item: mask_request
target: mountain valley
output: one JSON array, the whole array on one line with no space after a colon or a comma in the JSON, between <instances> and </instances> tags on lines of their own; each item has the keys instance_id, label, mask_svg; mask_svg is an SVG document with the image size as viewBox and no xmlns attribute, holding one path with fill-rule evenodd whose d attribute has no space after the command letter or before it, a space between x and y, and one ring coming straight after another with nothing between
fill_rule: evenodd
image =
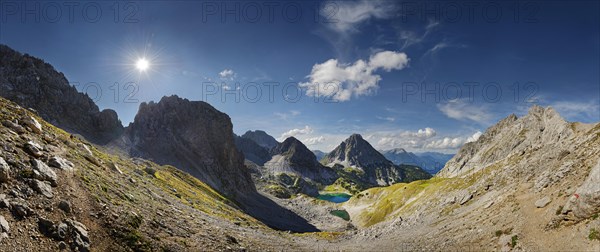
<instances>
[{"instance_id":1,"label":"mountain valley","mask_svg":"<svg viewBox=\"0 0 600 252\"><path fill-rule=\"evenodd\" d=\"M373 243L381 251L414 250L442 251L455 250L546 251L550 250L597 251L600 247L600 138L600 123L568 122L552 107L532 106L524 116L509 115L488 129L477 140L463 144L456 155L433 152L412 153L400 148L380 152L359 133L352 134L328 153L310 149L294 136L279 142L263 130L248 131L239 137L234 133L231 117L205 102L190 100L174 95L141 104L133 122L124 128L114 110L102 110L85 94L79 93L51 64L0 45L0 164L0 251L51 251L67 249L74 251L279 251L371 251Z\"/></svg>"}]
</instances>

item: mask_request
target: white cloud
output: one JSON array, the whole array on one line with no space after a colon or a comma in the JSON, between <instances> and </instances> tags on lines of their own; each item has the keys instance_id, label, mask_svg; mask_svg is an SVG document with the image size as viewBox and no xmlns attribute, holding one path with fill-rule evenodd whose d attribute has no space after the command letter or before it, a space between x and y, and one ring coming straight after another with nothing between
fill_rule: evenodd
<instances>
[{"instance_id":1,"label":"white cloud","mask_svg":"<svg viewBox=\"0 0 600 252\"><path fill-rule=\"evenodd\" d=\"M358 60L352 64L340 64L337 59L330 59L323 63L314 65L312 69L311 73L308 77L310 81L298 84L300 87L307 88L306 94L310 96L318 97L322 96L331 98L336 101L348 101L354 96L368 95L374 92L379 88L378 83L382 77L372 72L381 69L388 71L395 70L401 70L407 66L409 59L405 53L389 51L382 51L371 56L368 62L362 60Z\"/></svg>"},{"instance_id":2,"label":"white cloud","mask_svg":"<svg viewBox=\"0 0 600 252\"><path fill-rule=\"evenodd\" d=\"M299 128L289 130L289 131L283 133L278 140L281 141L283 141L288 138L293 136L294 137L302 135L307 135L313 133L313 129L309 126L307 124L304 128L298 129Z\"/></svg>"},{"instance_id":3,"label":"white cloud","mask_svg":"<svg viewBox=\"0 0 600 252\"><path fill-rule=\"evenodd\" d=\"M286 113L276 112L273 114L280 119L283 120L287 120L296 116L300 115L301 113L301 112L296 110L292 110Z\"/></svg>"},{"instance_id":4,"label":"white cloud","mask_svg":"<svg viewBox=\"0 0 600 252\"><path fill-rule=\"evenodd\" d=\"M434 149L452 149L457 148L461 146L465 143L463 139L461 138L452 138L446 137L440 140L432 141L424 146L425 148Z\"/></svg>"},{"instance_id":5,"label":"white cloud","mask_svg":"<svg viewBox=\"0 0 600 252\"><path fill-rule=\"evenodd\" d=\"M324 143L326 139L324 136L318 136L316 137L308 138L301 141L306 145L309 146L311 146L319 144Z\"/></svg>"},{"instance_id":6,"label":"white cloud","mask_svg":"<svg viewBox=\"0 0 600 252\"><path fill-rule=\"evenodd\" d=\"M362 0L360 1L330 1L323 4L319 14L324 18L329 28L340 33L354 32L358 31L357 26L371 19L383 19L390 18L395 12L395 6L390 6L390 2L386 1L368 0Z\"/></svg>"},{"instance_id":7,"label":"white cloud","mask_svg":"<svg viewBox=\"0 0 600 252\"><path fill-rule=\"evenodd\" d=\"M482 134L482 132L481 131L477 131L477 132L473 134L473 135L468 138L467 139L465 143L473 142L477 141Z\"/></svg>"},{"instance_id":8,"label":"white cloud","mask_svg":"<svg viewBox=\"0 0 600 252\"><path fill-rule=\"evenodd\" d=\"M436 136L437 134L435 130L431 128L427 127L427 128L416 130L418 131L378 131L365 135L365 139L371 142L376 148L381 149L404 148L421 148L425 144L427 140L432 138Z\"/></svg>"},{"instance_id":9,"label":"white cloud","mask_svg":"<svg viewBox=\"0 0 600 252\"><path fill-rule=\"evenodd\" d=\"M469 120L481 123L486 123L490 121L490 116L485 106L483 106L468 102L464 99L455 99L443 104L438 104L437 106L439 110L447 116L454 119L461 120Z\"/></svg>"},{"instance_id":10,"label":"white cloud","mask_svg":"<svg viewBox=\"0 0 600 252\"><path fill-rule=\"evenodd\" d=\"M385 150L396 148L403 148L412 151L434 151L453 152L464 145L466 143L476 141L483 133L479 131L463 136L441 136L432 128L428 127L414 131L376 131L364 135L365 139L371 143L376 149Z\"/></svg>"},{"instance_id":11,"label":"white cloud","mask_svg":"<svg viewBox=\"0 0 600 252\"><path fill-rule=\"evenodd\" d=\"M402 53L398 53L393 51L385 51L374 54L370 58L369 63L370 67L375 68L373 69L381 68L387 71L396 70L400 70L406 66L409 60L406 54Z\"/></svg>"},{"instance_id":12,"label":"white cloud","mask_svg":"<svg viewBox=\"0 0 600 252\"><path fill-rule=\"evenodd\" d=\"M436 135L436 131L434 129L427 127L428 128L418 130L416 135L419 137L424 138L428 138L432 137Z\"/></svg>"},{"instance_id":13,"label":"white cloud","mask_svg":"<svg viewBox=\"0 0 600 252\"><path fill-rule=\"evenodd\" d=\"M431 141L424 145L423 147L427 149L456 149L463 146L464 144L477 141L482 134L482 132L478 131L473 134L469 136L465 137L458 137L452 138L450 137L446 137L442 139Z\"/></svg>"},{"instance_id":14,"label":"white cloud","mask_svg":"<svg viewBox=\"0 0 600 252\"><path fill-rule=\"evenodd\" d=\"M231 69L225 69L219 73L220 78L222 79L226 79L233 80L236 75L236 73Z\"/></svg>"}]
</instances>

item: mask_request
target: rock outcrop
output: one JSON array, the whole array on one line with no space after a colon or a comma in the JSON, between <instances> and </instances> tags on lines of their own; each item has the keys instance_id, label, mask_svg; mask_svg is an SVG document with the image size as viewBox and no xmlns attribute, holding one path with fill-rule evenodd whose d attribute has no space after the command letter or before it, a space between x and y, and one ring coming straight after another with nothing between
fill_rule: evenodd
<instances>
[{"instance_id":1,"label":"rock outcrop","mask_svg":"<svg viewBox=\"0 0 600 252\"><path fill-rule=\"evenodd\" d=\"M57 71L49 64L40 59L24 54L19 53L4 45L0 45L0 95L26 108L33 108L45 120L70 132L80 134L89 140L99 144L104 144L118 137L123 131L123 127L115 111L108 109L101 111L88 95L78 92L76 88L70 84L63 74ZM27 123L36 131L42 130L35 127L36 122L28 119Z\"/></svg>"},{"instance_id":2,"label":"rock outcrop","mask_svg":"<svg viewBox=\"0 0 600 252\"><path fill-rule=\"evenodd\" d=\"M142 103L134 120L128 127L122 139L131 156L145 158L159 163L172 165L198 178L225 195L236 198L255 190L248 171L245 167L243 155L236 149L231 121L229 116L217 110L207 103L199 101L191 101L174 96L164 97L158 102Z\"/></svg>"},{"instance_id":3,"label":"rock outcrop","mask_svg":"<svg viewBox=\"0 0 600 252\"><path fill-rule=\"evenodd\" d=\"M420 179L426 179L432 177L428 173L418 167L409 165L396 165L387 159L358 134L353 134L327 155L323 158L322 162L329 166L340 165L357 169L362 170L364 174L362 179L368 183L375 186L383 186L401 182L408 182Z\"/></svg>"}]
</instances>

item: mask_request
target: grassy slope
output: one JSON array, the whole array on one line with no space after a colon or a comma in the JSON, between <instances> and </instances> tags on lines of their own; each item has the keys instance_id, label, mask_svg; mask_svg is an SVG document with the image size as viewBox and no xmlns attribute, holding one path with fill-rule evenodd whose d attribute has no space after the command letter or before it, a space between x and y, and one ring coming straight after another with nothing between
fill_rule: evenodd
<instances>
[{"instance_id":1,"label":"grassy slope","mask_svg":"<svg viewBox=\"0 0 600 252\"><path fill-rule=\"evenodd\" d=\"M70 173L54 169L59 176L59 187L55 189L55 194L66 193L54 197L53 201L47 204L57 205L60 198L71 198L74 209L89 209L89 215L97 216L97 220L88 216L88 212L73 215L87 225L91 232L92 248L115 250L131 249L135 250L194 249L205 247L220 248L255 245L268 244L264 241L253 240L253 237L239 237L233 240L226 237L239 231L228 232L226 228L259 230L263 234L276 234L261 223L241 211L230 201L199 180L170 166L160 166L149 161L108 154L86 142L77 138L71 138L70 134L44 121L34 113L18 107L10 101L0 98L1 120L15 120L25 115L35 117L42 125L44 131L41 135L29 132L19 135L5 128L9 134L2 134L2 143L16 143L16 148L31 139L43 146L52 146L46 154L60 156L74 163L76 169ZM27 180L28 169L14 172L20 175L13 179L17 182ZM30 157L19 149L19 153L13 155L21 162L26 163ZM94 155L90 157L82 146L87 145ZM28 199L31 205L42 197L38 196ZM10 223L15 227L21 223ZM226 229L214 228L221 225ZM75 193L83 196L76 198ZM10 214L0 212L6 216ZM114 169L115 165L120 171Z\"/></svg>"},{"instance_id":2,"label":"grassy slope","mask_svg":"<svg viewBox=\"0 0 600 252\"><path fill-rule=\"evenodd\" d=\"M380 222L393 219L405 213L411 213L418 209L418 204L429 204L433 202L440 202L446 199L439 197L444 194L461 190L467 188L474 183L483 175L489 171L489 169L484 169L478 173L465 178L439 178L435 177L428 180L420 180L407 183L400 183L385 187L374 187L361 192L353 196L348 202L344 203L344 207L350 212L351 218L356 225L363 227L371 226ZM441 213L448 213L453 206L449 206Z\"/></svg>"}]
</instances>

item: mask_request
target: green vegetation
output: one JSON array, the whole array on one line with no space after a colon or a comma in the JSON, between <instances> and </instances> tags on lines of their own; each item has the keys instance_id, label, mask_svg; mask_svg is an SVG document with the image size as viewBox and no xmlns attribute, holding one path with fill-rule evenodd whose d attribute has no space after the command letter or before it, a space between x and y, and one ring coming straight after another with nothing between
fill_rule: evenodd
<instances>
[{"instance_id":1,"label":"green vegetation","mask_svg":"<svg viewBox=\"0 0 600 252\"><path fill-rule=\"evenodd\" d=\"M33 169L27 168L26 169L20 170L20 176L23 178L33 178L34 174Z\"/></svg>"},{"instance_id":2,"label":"green vegetation","mask_svg":"<svg viewBox=\"0 0 600 252\"><path fill-rule=\"evenodd\" d=\"M347 221L351 220L350 219L349 213L347 211L343 210L333 210L329 213L335 216L339 217Z\"/></svg>"},{"instance_id":3,"label":"green vegetation","mask_svg":"<svg viewBox=\"0 0 600 252\"><path fill-rule=\"evenodd\" d=\"M600 232L594 228L591 228L588 237L591 240L599 240L600 242Z\"/></svg>"},{"instance_id":4,"label":"green vegetation","mask_svg":"<svg viewBox=\"0 0 600 252\"><path fill-rule=\"evenodd\" d=\"M346 191L351 194L355 194L368 188L373 186L361 179L365 175L363 170L350 167L341 168L339 167L334 167L339 177L332 185L325 187L325 191Z\"/></svg>"},{"instance_id":5,"label":"green vegetation","mask_svg":"<svg viewBox=\"0 0 600 252\"><path fill-rule=\"evenodd\" d=\"M391 213L399 213L403 210L409 209L415 203L414 198L419 197L430 196L442 187L455 186L455 184L446 182L449 179L437 178L432 179L416 181L409 183L400 183L385 187L375 187L362 192L351 198L346 204L354 205L355 204L366 204L371 206L360 213L354 220L360 225L369 226L385 220ZM400 209L400 212L396 211Z\"/></svg>"},{"instance_id":6,"label":"green vegetation","mask_svg":"<svg viewBox=\"0 0 600 252\"><path fill-rule=\"evenodd\" d=\"M297 233L293 234L301 237L314 236L316 236L318 239L333 240L339 236L340 235L344 233L345 232L309 232L307 233Z\"/></svg>"},{"instance_id":7,"label":"green vegetation","mask_svg":"<svg viewBox=\"0 0 600 252\"><path fill-rule=\"evenodd\" d=\"M511 237L511 248L515 248L517 244L518 240L518 236L516 235L515 235Z\"/></svg>"},{"instance_id":8,"label":"green vegetation","mask_svg":"<svg viewBox=\"0 0 600 252\"><path fill-rule=\"evenodd\" d=\"M291 197L290 193L282 186L277 184L271 184L266 187L266 191L271 194L275 196L275 197L282 198L286 199Z\"/></svg>"},{"instance_id":9,"label":"green vegetation","mask_svg":"<svg viewBox=\"0 0 600 252\"><path fill-rule=\"evenodd\" d=\"M594 220L598 219L599 215L599 213L595 213L597 214L592 215L592 220Z\"/></svg>"},{"instance_id":10,"label":"green vegetation","mask_svg":"<svg viewBox=\"0 0 600 252\"><path fill-rule=\"evenodd\" d=\"M441 192L447 193L459 191L468 189L478 181L491 174L494 170L502 168L500 164L495 164L489 166L463 178L442 178L436 177L426 180L419 180L408 183L400 183L385 187L375 187L361 192L352 197L348 202L344 203L349 206L367 206L359 214L352 216L353 222L359 226L366 227L370 226L385 220L388 220L400 215L410 214L419 209L421 205L434 202L438 202L442 203L443 199L439 197ZM455 204L445 204L439 215L445 215L449 214L461 205Z\"/></svg>"},{"instance_id":11,"label":"green vegetation","mask_svg":"<svg viewBox=\"0 0 600 252\"><path fill-rule=\"evenodd\" d=\"M495 236L498 237L502 236L503 235L507 235L511 234L513 229L511 228L510 228L503 230L499 230L495 231Z\"/></svg>"},{"instance_id":12,"label":"green vegetation","mask_svg":"<svg viewBox=\"0 0 600 252\"><path fill-rule=\"evenodd\" d=\"M555 213L556 215L560 215L562 213L563 207L561 204L557 209Z\"/></svg>"}]
</instances>

